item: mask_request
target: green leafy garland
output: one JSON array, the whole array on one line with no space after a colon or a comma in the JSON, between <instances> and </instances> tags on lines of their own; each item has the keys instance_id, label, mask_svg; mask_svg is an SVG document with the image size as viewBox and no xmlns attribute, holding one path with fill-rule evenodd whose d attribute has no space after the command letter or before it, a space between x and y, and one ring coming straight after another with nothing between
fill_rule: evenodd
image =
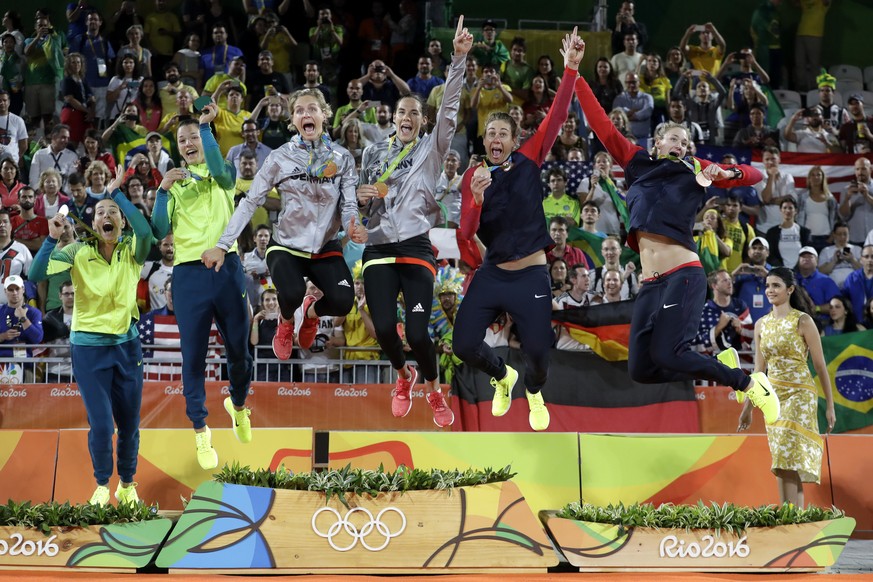
<instances>
[{"instance_id":1,"label":"green leafy garland","mask_svg":"<svg viewBox=\"0 0 873 582\"><path fill-rule=\"evenodd\" d=\"M815 506L800 508L790 503L762 506L753 508L726 503L720 505L712 501L709 506L700 501L695 505L685 505L663 504L657 507L650 503L644 504L637 503L627 506L621 503L604 507L582 502L572 502L555 514L560 518L632 527L671 528L690 529L701 528L732 533L742 531L749 527L768 527L830 520L845 517L845 513L837 508L826 509Z\"/></svg>"},{"instance_id":2,"label":"green leafy garland","mask_svg":"<svg viewBox=\"0 0 873 582\"><path fill-rule=\"evenodd\" d=\"M87 504L72 505L68 502L61 504L56 502L33 504L29 501L18 503L11 500L5 505L0 505L0 527L23 527L40 529L44 534L49 534L52 527L83 527L98 525L139 522L158 518L157 505L147 506L142 503L134 505L122 504L116 507L109 505L103 506Z\"/></svg>"}]
</instances>

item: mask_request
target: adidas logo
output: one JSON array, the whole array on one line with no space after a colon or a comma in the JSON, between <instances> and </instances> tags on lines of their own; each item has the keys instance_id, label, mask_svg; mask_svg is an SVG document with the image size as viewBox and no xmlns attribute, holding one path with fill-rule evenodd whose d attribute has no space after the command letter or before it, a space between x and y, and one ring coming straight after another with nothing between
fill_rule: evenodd
<instances>
[{"instance_id":1,"label":"adidas logo","mask_svg":"<svg viewBox=\"0 0 873 582\"><path fill-rule=\"evenodd\" d=\"M349 287L350 289L350 285L346 279L342 279L338 284L338 286L342 286Z\"/></svg>"},{"instance_id":2,"label":"adidas logo","mask_svg":"<svg viewBox=\"0 0 873 582\"><path fill-rule=\"evenodd\" d=\"M413 313L417 312L422 313L425 311L420 303L418 303L413 307L412 311Z\"/></svg>"}]
</instances>

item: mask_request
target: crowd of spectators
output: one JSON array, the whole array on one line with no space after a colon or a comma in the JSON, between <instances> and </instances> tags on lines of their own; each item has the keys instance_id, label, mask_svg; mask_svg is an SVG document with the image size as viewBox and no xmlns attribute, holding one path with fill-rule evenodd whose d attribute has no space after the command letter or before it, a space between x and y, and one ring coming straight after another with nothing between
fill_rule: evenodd
<instances>
[{"instance_id":1,"label":"crowd of spectators","mask_svg":"<svg viewBox=\"0 0 873 582\"><path fill-rule=\"evenodd\" d=\"M122 0L119 10L105 18L85 0L67 5L65 23L55 22L45 9L25 18L10 9L4 15L0 45L0 272L6 293L0 297L0 357L19 353L13 344L63 341L69 322L70 283L57 277L36 286L26 279L31 258L48 234L47 221L65 204L77 221L62 244L69 244L86 227L118 164L126 169L125 193L148 218L163 174L180 163L174 134L178 123L195 115L197 97L210 96L221 108L213 126L222 152L237 168L237 201L243 197L268 153L290 139L288 97L298 88L318 88L335 108L330 134L360 162L364 148L393 134L392 110L399 97L415 93L427 102L431 122L442 100L448 54L438 39L426 39L418 5L413 1L315 4L308 0L243 0L244 17L216 1L183 0L181 10L169 9L166 0ZM763 284L770 265L792 267L818 307L823 333L834 334L873 326L873 182L868 154L873 140L873 119L865 115L863 91L838 96L836 76L806 70L803 83L816 84L817 98L789 114L779 128L766 124L781 77L780 55L759 36L753 46L729 48L714 23L691 24L677 45L658 55L645 25L635 20L633 2L621 2L612 36L613 56L597 59L590 86L618 129L636 143L647 145L659 124L669 121L687 126L693 147L729 145L760 149L766 178L753 188L717 189L701 211L695 233L713 291L701 324L698 348L711 351L748 345L748 326L769 310ZM555 248L549 252L556 309L634 299L639 287L632 255L624 252L625 184L602 145L590 134L576 100L543 168L543 202ZM460 224L460 179L465 166L481 162L483 120L493 111L507 111L521 127L521 141L533 135L551 105L561 75L547 54L528 61L526 39L518 35L504 45L495 21L485 20L467 60L456 139L434 191L444 214L438 226L453 228ZM251 347L269 346L276 323L276 301L264 255L281 202L274 191L239 240L254 312ZM173 315L170 292L174 245L171 236L155 242L152 259L143 269L139 303L146 320L165 322ZM844 192L831 192L826 167L813 166L802 190L779 164L787 147L800 152L857 154L853 178ZM340 346L368 348L355 355L368 360L377 351L360 279L356 277L356 306L346 318L323 323L326 339L315 352ZM450 288L433 307L446 320L431 330L447 367L451 363L450 330L461 293ZM572 243L581 238L595 245L596 262ZM558 347L584 349L559 331ZM313 355L300 353L313 373L322 370ZM346 378L345 370L327 368L327 379ZM279 370L262 379L286 379ZM493 334L509 343L508 331ZM738 162L728 153L721 162Z\"/></svg>"}]
</instances>

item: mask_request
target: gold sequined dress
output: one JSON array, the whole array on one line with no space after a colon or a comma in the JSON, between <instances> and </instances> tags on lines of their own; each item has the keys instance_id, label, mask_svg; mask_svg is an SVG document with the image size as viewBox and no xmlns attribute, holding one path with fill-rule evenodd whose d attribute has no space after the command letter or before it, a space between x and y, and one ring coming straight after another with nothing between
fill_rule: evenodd
<instances>
[{"instance_id":1,"label":"gold sequined dress","mask_svg":"<svg viewBox=\"0 0 873 582\"><path fill-rule=\"evenodd\" d=\"M769 446L772 458L772 470L780 469L798 471L802 481L819 483L822 462L823 442L818 430L817 409L817 391L807 365L808 347L798 328L798 323L803 312L793 309L784 317L779 319L772 311L761 319L760 348L767 363L767 375L780 401L780 414L777 420L767 428Z\"/></svg>"}]
</instances>

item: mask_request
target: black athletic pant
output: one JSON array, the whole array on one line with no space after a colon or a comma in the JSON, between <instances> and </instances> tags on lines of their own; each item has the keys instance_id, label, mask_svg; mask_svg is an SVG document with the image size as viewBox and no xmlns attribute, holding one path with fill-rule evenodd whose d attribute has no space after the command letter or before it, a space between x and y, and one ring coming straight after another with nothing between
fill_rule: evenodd
<instances>
[{"instance_id":1,"label":"black athletic pant","mask_svg":"<svg viewBox=\"0 0 873 582\"><path fill-rule=\"evenodd\" d=\"M641 383L658 383L682 380L707 379L743 391L750 383L749 377L740 369L731 369L713 357L701 354L691 349L690 342L697 335L706 298L707 282L703 267L689 266L644 283L635 301L631 325L628 368L632 379Z\"/></svg>"},{"instance_id":2,"label":"black athletic pant","mask_svg":"<svg viewBox=\"0 0 873 582\"><path fill-rule=\"evenodd\" d=\"M495 378L502 379L506 372L505 364L484 341L486 330L502 312L508 312L517 328L525 363L525 387L532 393L538 393L548 378L549 355L555 339L551 324L552 298L550 277L546 265L538 265L515 271L505 270L494 265L484 264L477 272L460 304L453 332L453 353L466 363Z\"/></svg>"},{"instance_id":3,"label":"black athletic pant","mask_svg":"<svg viewBox=\"0 0 873 582\"><path fill-rule=\"evenodd\" d=\"M308 258L299 255L280 245L268 247L266 260L272 280L276 287L280 309L283 319L288 320L292 319L295 311L301 304L306 292L306 284L304 277L310 278L315 286L322 291L323 297L314 304L315 313L320 316L346 316L351 310L354 300L353 278L343 257L338 243L330 250L326 250L334 245L330 242L321 253Z\"/></svg>"},{"instance_id":4,"label":"black athletic pant","mask_svg":"<svg viewBox=\"0 0 873 582\"><path fill-rule=\"evenodd\" d=\"M428 331L433 300L434 275L432 271L422 264L389 262L385 263L368 263L368 254L365 250L364 262L365 266L363 275L367 302L375 329L378 342L396 370L402 369L406 361L402 342L397 330L398 316L397 302L399 293L403 292L405 308L405 328L406 338L425 380L432 381L438 378L435 348ZM403 260L402 256L393 260Z\"/></svg>"}]
</instances>

